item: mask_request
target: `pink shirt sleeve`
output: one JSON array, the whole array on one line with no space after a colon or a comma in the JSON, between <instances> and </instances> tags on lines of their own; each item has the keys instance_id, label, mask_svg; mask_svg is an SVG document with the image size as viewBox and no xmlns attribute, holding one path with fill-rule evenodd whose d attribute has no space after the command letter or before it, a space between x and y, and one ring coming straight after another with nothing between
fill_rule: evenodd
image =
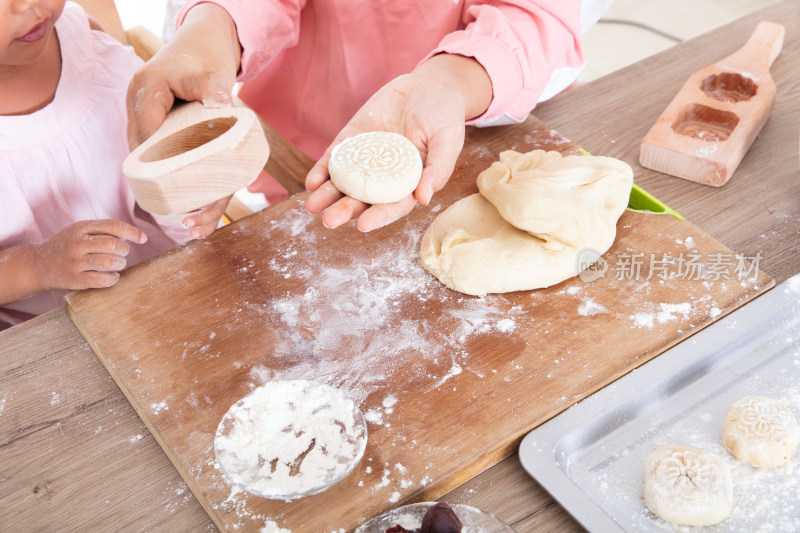
<instances>
[{"instance_id":1,"label":"pink shirt sleeve","mask_svg":"<svg viewBox=\"0 0 800 533\"><path fill-rule=\"evenodd\" d=\"M486 112L468 123L491 126L491 119L509 117L520 122L533 109L557 69L567 68L578 69L583 63L581 20L581 0L466 0L461 9L461 22L464 28L445 35L425 59L439 53L452 53L475 58L486 70L493 85L493 99ZM225 8L236 23L240 43L243 49L242 64L238 82L254 78L281 50L298 44L300 13L308 0L190 0L177 16L177 25L181 24L188 10L199 3L207 1Z\"/></svg>"},{"instance_id":2,"label":"pink shirt sleeve","mask_svg":"<svg viewBox=\"0 0 800 533\"><path fill-rule=\"evenodd\" d=\"M491 1L467 0L463 10L463 21L466 25L465 29L446 35L426 59L438 53L452 53L475 58L485 68L492 82L493 99L485 113L469 122L474 123L506 114L518 120L523 120L534 107L556 68L583 66L583 56L579 0L525 0Z\"/></svg>"},{"instance_id":3,"label":"pink shirt sleeve","mask_svg":"<svg viewBox=\"0 0 800 533\"><path fill-rule=\"evenodd\" d=\"M186 3L176 18L176 28L182 24L188 11L199 3L212 3L218 5L227 11L235 23L240 44L242 48L241 66L237 81L247 81L255 77L270 60L283 49L297 44L299 32L300 13L307 0L261 0L256 2L243 0L193 0Z\"/></svg>"}]
</instances>

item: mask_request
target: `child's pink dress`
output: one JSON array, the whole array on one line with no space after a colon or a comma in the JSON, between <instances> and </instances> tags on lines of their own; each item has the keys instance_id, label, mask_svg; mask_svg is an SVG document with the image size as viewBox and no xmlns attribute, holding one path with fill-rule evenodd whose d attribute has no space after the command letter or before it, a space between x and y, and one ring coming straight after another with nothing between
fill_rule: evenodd
<instances>
[{"instance_id":1,"label":"child's pink dress","mask_svg":"<svg viewBox=\"0 0 800 533\"><path fill-rule=\"evenodd\" d=\"M43 109L28 115L0 116L0 217L0 249L42 242L69 224L82 220L115 219L137 226L147 234L148 242L143 245L132 245L127 260L129 266L172 247L189 233L175 222L168 231L172 238L137 207L120 169L129 149L126 136L126 90L132 75L142 63L133 51L101 32L91 30L86 13L74 3L68 2L55 26L62 54L62 72L54 100ZM63 291L52 291L39 294L0 308L0 321L13 324L62 305ZM0 279L1 284L14 283L14 279Z\"/></svg>"}]
</instances>

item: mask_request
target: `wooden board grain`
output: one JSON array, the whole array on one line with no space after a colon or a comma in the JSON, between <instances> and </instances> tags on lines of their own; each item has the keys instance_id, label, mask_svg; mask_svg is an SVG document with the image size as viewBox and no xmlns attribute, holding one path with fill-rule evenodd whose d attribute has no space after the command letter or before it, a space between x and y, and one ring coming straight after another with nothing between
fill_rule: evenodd
<instances>
[{"instance_id":1,"label":"wooden board grain","mask_svg":"<svg viewBox=\"0 0 800 533\"><path fill-rule=\"evenodd\" d=\"M422 269L417 258L420 236L437 212L475 190L475 177L505 149L557 149L572 154L576 147L532 117L519 127L472 130L452 180L428 208L416 208L408 217L378 231L363 235L352 226L331 231L302 209L302 195L243 220L128 271L114 288L68 295L68 313L220 529L257 531L269 520L293 531L349 530L378 513L402 503L435 498L514 452L525 432L772 286L772 280L758 271L753 280L739 281L729 268L728 279L689 279L687 262L676 261L664 279L650 269L649 258L698 256L711 266L735 260L731 251L686 221L669 216L627 212L619 222L617 243L605 257L610 265L605 276L588 284L577 278L545 290L474 298L448 291ZM289 503L262 499L232 489L214 466L213 437L219 420L231 404L269 379L312 379L342 388L356 400L369 420L369 440L363 460L349 477L324 493Z\"/></svg>"},{"instance_id":2,"label":"wooden board grain","mask_svg":"<svg viewBox=\"0 0 800 533\"><path fill-rule=\"evenodd\" d=\"M182 479L177 474L149 432L68 317L62 307L0 333L0 479L3 489L0 493L0 532L167 531L171 533L193 533L217 530Z\"/></svg>"}]
</instances>

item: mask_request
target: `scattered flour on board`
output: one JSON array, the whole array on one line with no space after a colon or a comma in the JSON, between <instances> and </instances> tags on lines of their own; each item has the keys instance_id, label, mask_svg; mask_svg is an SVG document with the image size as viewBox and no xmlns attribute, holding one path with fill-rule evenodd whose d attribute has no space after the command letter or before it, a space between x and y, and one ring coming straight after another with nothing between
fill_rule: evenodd
<instances>
[{"instance_id":1,"label":"scattered flour on board","mask_svg":"<svg viewBox=\"0 0 800 533\"><path fill-rule=\"evenodd\" d=\"M495 333L511 335L518 326L516 315L524 316L522 307L512 307L503 295L492 295L482 298L460 296L446 289L423 269L419 260L419 242L422 232L416 227L400 233L390 252L376 254L366 260L320 246L318 242L306 242L301 232L314 218L304 214L293 214L279 224L284 231L299 235L298 239L289 239L270 261L269 268L278 273L291 272L299 282L300 292L289 291L242 303L242 307L259 315L268 330L277 332L273 351L268 356L282 359L281 371L258 364L249 370L256 387L271 380L307 379L326 384L345 391L360 406L371 394L385 391L388 379L400 367L413 359L430 388L435 388L463 370L468 370L468 346L471 337ZM437 321L425 320L427 307L446 300L456 300ZM317 268L298 268L293 256L298 252L316 257ZM386 410L380 418L376 412L366 416L372 421L385 420ZM335 262L325 255L340 254ZM448 361L440 356L446 353L453 359Z\"/></svg>"},{"instance_id":2,"label":"scattered flour on board","mask_svg":"<svg viewBox=\"0 0 800 533\"><path fill-rule=\"evenodd\" d=\"M390 408L394 406L397 402L398 400L396 396L392 394L390 394L386 396L382 402L383 407L386 408Z\"/></svg>"},{"instance_id":3,"label":"scattered flour on board","mask_svg":"<svg viewBox=\"0 0 800 533\"><path fill-rule=\"evenodd\" d=\"M498 331L503 332L509 332L514 330L516 326L516 322L511 319L508 318L498 321L495 326Z\"/></svg>"},{"instance_id":4,"label":"scattered flour on board","mask_svg":"<svg viewBox=\"0 0 800 533\"><path fill-rule=\"evenodd\" d=\"M380 482L375 485L375 489L380 489L389 485L391 481L391 472L388 468L384 468L382 477Z\"/></svg>"},{"instance_id":5,"label":"scattered flour on board","mask_svg":"<svg viewBox=\"0 0 800 533\"><path fill-rule=\"evenodd\" d=\"M604 306L596 302L590 298L585 298L582 302L578 309L578 314L582 316L591 316L603 313L607 313L608 309Z\"/></svg>"},{"instance_id":6,"label":"scattered flour on board","mask_svg":"<svg viewBox=\"0 0 800 533\"><path fill-rule=\"evenodd\" d=\"M370 423L380 425L383 421L383 412L379 409L370 409L364 413L364 418Z\"/></svg>"},{"instance_id":7,"label":"scattered flour on board","mask_svg":"<svg viewBox=\"0 0 800 533\"><path fill-rule=\"evenodd\" d=\"M633 322L635 327L644 328L652 328L656 323L663 324L673 321L677 321L680 318L684 320L689 318L693 310L692 303L685 302L685 303L676 304L662 303L658 304L658 310L654 312L637 312L629 317Z\"/></svg>"},{"instance_id":8,"label":"scattered flour on board","mask_svg":"<svg viewBox=\"0 0 800 533\"><path fill-rule=\"evenodd\" d=\"M576 286L571 286L566 289L566 293L570 295L575 295L581 292L582 291L582 287L578 285L574 285Z\"/></svg>"},{"instance_id":9,"label":"scattered flour on board","mask_svg":"<svg viewBox=\"0 0 800 533\"><path fill-rule=\"evenodd\" d=\"M439 387L446 382L451 378L462 373L463 369L459 364L453 361L450 371L446 374L436 383L435 388Z\"/></svg>"},{"instance_id":10,"label":"scattered flour on board","mask_svg":"<svg viewBox=\"0 0 800 533\"><path fill-rule=\"evenodd\" d=\"M281 218L272 220L270 224L274 227L279 225L284 228L288 228L291 236L295 237L305 232L307 227L315 218L314 216L300 209L294 209L286 212Z\"/></svg>"},{"instance_id":11,"label":"scattered flour on board","mask_svg":"<svg viewBox=\"0 0 800 533\"><path fill-rule=\"evenodd\" d=\"M654 322L655 316L651 313L638 312L632 315L631 317L636 327L644 327L651 328L654 326Z\"/></svg>"},{"instance_id":12,"label":"scattered flour on board","mask_svg":"<svg viewBox=\"0 0 800 533\"><path fill-rule=\"evenodd\" d=\"M288 529L279 527L275 522L271 520L267 520L264 525L259 531L259 533L292 533L292 531Z\"/></svg>"},{"instance_id":13,"label":"scattered flour on board","mask_svg":"<svg viewBox=\"0 0 800 533\"><path fill-rule=\"evenodd\" d=\"M494 155L490 149L483 145L474 145L469 150L470 155L480 157L492 158Z\"/></svg>"},{"instance_id":14,"label":"scattered flour on board","mask_svg":"<svg viewBox=\"0 0 800 533\"><path fill-rule=\"evenodd\" d=\"M688 318L692 310L692 307L690 303L675 304L659 303L660 310L657 314L656 317L659 323L664 323L677 320L676 313L681 314L684 319Z\"/></svg>"}]
</instances>

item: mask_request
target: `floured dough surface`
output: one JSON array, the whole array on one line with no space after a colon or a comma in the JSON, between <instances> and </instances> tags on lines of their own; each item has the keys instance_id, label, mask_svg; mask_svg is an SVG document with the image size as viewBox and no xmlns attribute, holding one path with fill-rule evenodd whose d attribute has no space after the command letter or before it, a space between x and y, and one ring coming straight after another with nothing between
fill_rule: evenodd
<instances>
[{"instance_id":1,"label":"floured dough surface","mask_svg":"<svg viewBox=\"0 0 800 533\"><path fill-rule=\"evenodd\" d=\"M665 446L656 450L648 456L645 462L644 487L645 504L654 513L669 522L681 525L697 526L717 524L731 514L733 503L733 488L730 470L719 456L711 452L695 448L679 446Z\"/></svg>"},{"instance_id":2,"label":"floured dough surface","mask_svg":"<svg viewBox=\"0 0 800 533\"><path fill-rule=\"evenodd\" d=\"M344 140L333 149L329 163L329 172L333 183L338 190L351 197L369 204L395 203L413 192L420 180L423 166L419 152L410 140L400 134L388 132L366 132Z\"/></svg>"},{"instance_id":3,"label":"floured dough surface","mask_svg":"<svg viewBox=\"0 0 800 533\"><path fill-rule=\"evenodd\" d=\"M791 411L779 400L764 397L750 396L733 403L728 409L723 426L723 445L740 461L753 467L775 467L787 463L793 456L800 441L800 427Z\"/></svg>"},{"instance_id":4,"label":"floured dough surface","mask_svg":"<svg viewBox=\"0 0 800 533\"><path fill-rule=\"evenodd\" d=\"M563 156L559 153L537 150L524 154L509 150L500 154L500 159L478 176L479 193L458 201L438 216L422 238L421 259L424 267L447 286L462 293L478 295L544 288L561 282L579 273L579 258L582 251L590 249L599 255L607 251L616 237L616 223L627 206L633 181L632 169L625 163L612 158L589 156Z\"/></svg>"},{"instance_id":5,"label":"floured dough surface","mask_svg":"<svg viewBox=\"0 0 800 533\"><path fill-rule=\"evenodd\" d=\"M632 169L624 162L610 157L592 156L564 156L554 151L535 150L524 154L513 151L500 153L500 159L479 175L478 186L481 194L491 202L505 220L516 227L542 239L548 249L559 250L565 247L589 247L604 251L610 247L616 235L616 223L628 204L632 182Z\"/></svg>"},{"instance_id":6,"label":"floured dough surface","mask_svg":"<svg viewBox=\"0 0 800 533\"><path fill-rule=\"evenodd\" d=\"M287 500L318 493L345 477L360 459L366 446L366 426L362 414L353 401L334 388L303 380L271 382L256 389L231 407L220 422L214 441L216 457L222 471L230 482L249 492L263 497Z\"/></svg>"},{"instance_id":7,"label":"floured dough surface","mask_svg":"<svg viewBox=\"0 0 800 533\"><path fill-rule=\"evenodd\" d=\"M555 252L547 249L544 241L511 225L503 219L493 205L481 195L476 193L458 201L438 216L423 236L421 250L422 264L446 286L465 294L478 295L541 288L556 284L577 274L575 257L571 254Z\"/></svg>"}]
</instances>

